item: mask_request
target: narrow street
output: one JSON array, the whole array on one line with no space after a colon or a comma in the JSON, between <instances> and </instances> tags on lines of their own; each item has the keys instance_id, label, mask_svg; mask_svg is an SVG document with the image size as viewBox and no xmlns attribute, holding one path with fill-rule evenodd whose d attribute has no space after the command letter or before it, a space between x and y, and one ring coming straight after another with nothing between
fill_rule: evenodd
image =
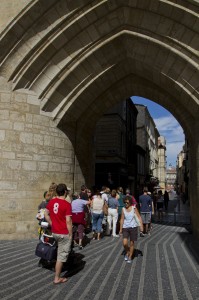
<instances>
[{"instance_id":1,"label":"narrow street","mask_svg":"<svg viewBox=\"0 0 199 300\"><path fill-rule=\"evenodd\" d=\"M172 213L173 203L170 203L170 208L169 212L162 223L154 222L151 236L147 236L138 239L136 246L136 252L132 264L127 264L124 260L122 253L122 238L105 237L99 241L90 240L88 235L87 239L88 243L83 250L75 250L73 261L68 266L66 272L70 278L67 283L56 286L52 284L54 275L53 270L38 267L39 258L35 256L34 252L38 240L14 241L1 241L0 248L1 265L0 266L0 299L6 300L9 299L15 300L21 299L57 299L61 300L65 299L90 299L95 300L99 299L110 300L133 299L146 300L165 299L194 300L199 299L199 243L194 238L191 232L189 213L187 204L181 204L180 211L176 213L176 216Z\"/></svg>"}]
</instances>

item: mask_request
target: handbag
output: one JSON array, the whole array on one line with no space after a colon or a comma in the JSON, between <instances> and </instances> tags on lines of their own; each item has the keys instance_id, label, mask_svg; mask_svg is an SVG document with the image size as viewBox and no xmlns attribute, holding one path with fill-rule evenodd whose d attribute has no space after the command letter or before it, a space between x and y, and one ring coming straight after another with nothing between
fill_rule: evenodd
<instances>
[{"instance_id":1,"label":"handbag","mask_svg":"<svg viewBox=\"0 0 199 300\"><path fill-rule=\"evenodd\" d=\"M107 217L108 213L108 205L106 201L105 201L103 205L103 211L104 215L106 215Z\"/></svg>"},{"instance_id":2,"label":"handbag","mask_svg":"<svg viewBox=\"0 0 199 300\"><path fill-rule=\"evenodd\" d=\"M134 211L134 217L138 227L139 226L141 225L140 221L135 212L135 208Z\"/></svg>"},{"instance_id":3,"label":"handbag","mask_svg":"<svg viewBox=\"0 0 199 300\"><path fill-rule=\"evenodd\" d=\"M41 242L39 242L36 247L35 251L35 255L45 260L49 261L56 260L57 256L57 246L55 244L52 246L48 244Z\"/></svg>"}]
</instances>

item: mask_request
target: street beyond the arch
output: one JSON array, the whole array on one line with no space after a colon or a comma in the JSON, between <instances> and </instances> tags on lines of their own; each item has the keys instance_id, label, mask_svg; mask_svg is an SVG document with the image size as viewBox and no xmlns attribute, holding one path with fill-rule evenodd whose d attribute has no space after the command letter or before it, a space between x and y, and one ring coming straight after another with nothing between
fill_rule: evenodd
<instances>
[{"instance_id":1,"label":"street beyond the arch","mask_svg":"<svg viewBox=\"0 0 199 300\"><path fill-rule=\"evenodd\" d=\"M54 270L52 269L38 267L39 258L35 256L35 249L38 239L34 239L22 241L1 241L0 248L0 255L1 259L0 274L0 298L4 300L10 299L14 300L23 299L79 299L90 299L94 300L99 299L111 300L132 299L165 299L194 300L199 299L199 243L194 238L191 231L189 209L188 204L182 204L174 211L172 201L170 201L169 208L169 213L165 215L162 223L154 222L152 232L150 236L140 237L137 242L135 256L131 265L124 262L122 242L121 238L105 237L99 241L93 241L89 233L87 236L87 243L82 251L74 247L74 252L63 273L67 273L69 278L68 282L55 287L53 284Z\"/></svg>"}]
</instances>

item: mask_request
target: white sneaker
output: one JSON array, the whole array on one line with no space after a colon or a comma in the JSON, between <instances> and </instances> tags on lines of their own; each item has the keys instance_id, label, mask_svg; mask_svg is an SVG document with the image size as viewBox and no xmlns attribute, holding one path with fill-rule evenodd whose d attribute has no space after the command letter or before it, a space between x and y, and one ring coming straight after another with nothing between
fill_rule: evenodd
<instances>
[{"instance_id":1,"label":"white sneaker","mask_svg":"<svg viewBox=\"0 0 199 300\"><path fill-rule=\"evenodd\" d=\"M119 235L113 235L113 237L119 237Z\"/></svg>"},{"instance_id":2,"label":"white sneaker","mask_svg":"<svg viewBox=\"0 0 199 300\"><path fill-rule=\"evenodd\" d=\"M124 257L125 262L126 261L128 261L128 256L126 254Z\"/></svg>"}]
</instances>

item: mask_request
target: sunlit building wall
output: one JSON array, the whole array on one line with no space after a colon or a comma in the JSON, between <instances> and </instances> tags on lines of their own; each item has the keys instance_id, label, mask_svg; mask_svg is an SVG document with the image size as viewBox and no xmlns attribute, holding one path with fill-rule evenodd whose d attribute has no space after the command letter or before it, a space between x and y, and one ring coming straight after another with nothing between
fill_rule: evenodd
<instances>
[{"instance_id":1,"label":"sunlit building wall","mask_svg":"<svg viewBox=\"0 0 199 300\"><path fill-rule=\"evenodd\" d=\"M159 186L163 188L163 192L164 192L166 185L166 140L164 136L159 136L158 141L158 170Z\"/></svg>"},{"instance_id":2,"label":"sunlit building wall","mask_svg":"<svg viewBox=\"0 0 199 300\"><path fill-rule=\"evenodd\" d=\"M158 139L159 133L157 129L153 119L150 114L147 107L143 105L137 104L136 103L136 107L138 111L137 122L137 145L143 148L146 153L145 162L145 170L146 174L151 174L149 175L157 176L158 160Z\"/></svg>"}]
</instances>

